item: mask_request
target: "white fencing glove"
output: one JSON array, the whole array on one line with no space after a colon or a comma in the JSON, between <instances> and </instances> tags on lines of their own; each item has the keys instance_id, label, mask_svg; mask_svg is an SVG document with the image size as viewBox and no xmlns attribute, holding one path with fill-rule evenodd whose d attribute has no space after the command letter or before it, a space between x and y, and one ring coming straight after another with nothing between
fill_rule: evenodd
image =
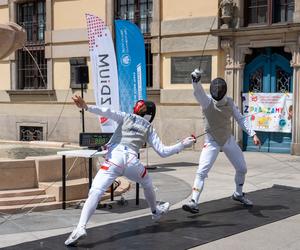
<instances>
[{"instance_id":1,"label":"white fencing glove","mask_svg":"<svg viewBox=\"0 0 300 250\"><path fill-rule=\"evenodd\" d=\"M188 137L184 139L183 139L181 143L183 144L184 148L187 148L192 146L193 144L194 142L195 144L196 139L194 137L190 136L191 137Z\"/></svg>"},{"instance_id":2,"label":"white fencing glove","mask_svg":"<svg viewBox=\"0 0 300 250\"><path fill-rule=\"evenodd\" d=\"M201 73L202 75L203 71L198 69L197 67L191 74L192 80L194 82L199 82L201 78Z\"/></svg>"}]
</instances>

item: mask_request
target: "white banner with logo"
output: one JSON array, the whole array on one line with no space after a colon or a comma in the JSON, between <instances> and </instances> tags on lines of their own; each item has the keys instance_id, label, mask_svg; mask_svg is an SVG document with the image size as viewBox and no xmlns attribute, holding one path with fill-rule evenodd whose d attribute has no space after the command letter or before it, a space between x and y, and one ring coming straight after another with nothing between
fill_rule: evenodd
<instances>
[{"instance_id":1,"label":"white banner with logo","mask_svg":"<svg viewBox=\"0 0 300 250\"><path fill-rule=\"evenodd\" d=\"M292 106L293 101L291 93L243 93L242 97L243 101L243 113L247 118L252 127L254 131L277 132L291 133Z\"/></svg>"},{"instance_id":2,"label":"white banner with logo","mask_svg":"<svg viewBox=\"0 0 300 250\"><path fill-rule=\"evenodd\" d=\"M89 48L92 67L92 74L94 93L97 106L110 108L113 110L118 111L120 110L119 103L119 99L118 76L114 45L109 28L105 24L99 17L90 14L86 14L87 26L88 30ZM99 117L99 121L101 124L102 132L114 132L116 126L115 122L105 117Z\"/></svg>"}]
</instances>

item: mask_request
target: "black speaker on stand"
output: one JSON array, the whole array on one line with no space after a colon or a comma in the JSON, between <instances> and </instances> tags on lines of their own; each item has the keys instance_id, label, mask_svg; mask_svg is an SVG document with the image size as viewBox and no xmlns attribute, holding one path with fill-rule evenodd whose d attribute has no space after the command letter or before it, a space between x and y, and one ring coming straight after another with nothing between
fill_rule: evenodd
<instances>
[{"instance_id":1,"label":"black speaker on stand","mask_svg":"<svg viewBox=\"0 0 300 250\"><path fill-rule=\"evenodd\" d=\"M88 66L86 65L82 65L74 67L75 68L75 72L74 79L76 84L80 84L81 86L81 97L84 98L83 89L83 85L89 83ZM81 112L82 120L82 132L85 132L84 115L84 109L83 109L79 112Z\"/></svg>"}]
</instances>

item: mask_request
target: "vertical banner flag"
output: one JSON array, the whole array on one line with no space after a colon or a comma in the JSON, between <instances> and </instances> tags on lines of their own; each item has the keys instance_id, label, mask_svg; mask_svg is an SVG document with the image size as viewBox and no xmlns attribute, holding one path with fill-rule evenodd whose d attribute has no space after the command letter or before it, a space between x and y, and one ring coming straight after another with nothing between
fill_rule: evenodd
<instances>
[{"instance_id":1,"label":"vertical banner flag","mask_svg":"<svg viewBox=\"0 0 300 250\"><path fill-rule=\"evenodd\" d=\"M119 111L119 98L118 81L117 66L116 62L114 46L110 31L103 21L98 17L90 14L86 14L87 26L88 30L89 48L90 56L92 67L92 73L94 93L97 106L110 108L116 111ZM99 117L99 121L102 128L102 132L114 132L116 126L115 122L105 117Z\"/></svg>"},{"instance_id":2,"label":"vertical banner flag","mask_svg":"<svg viewBox=\"0 0 300 250\"><path fill-rule=\"evenodd\" d=\"M243 111L252 127L252 129L256 131L275 132L291 133L291 119L292 105L293 101L291 93L243 93Z\"/></svg>"},{"instance_id":3,"label":"vertical banner flag","mask_svg":"<svg viewBox=\"0 0 300 250\"><path fill-rule=\"evenodd\" d=\"M120 106L121 110L128 113L132 113L133 107L136 101L142 99L146 100L146 73L145 50L144 39L142 34L139 28L134 24L128 21L122 20L115 20L116 45L118 68L119 84Z\"/></svg>"}]
</instances>

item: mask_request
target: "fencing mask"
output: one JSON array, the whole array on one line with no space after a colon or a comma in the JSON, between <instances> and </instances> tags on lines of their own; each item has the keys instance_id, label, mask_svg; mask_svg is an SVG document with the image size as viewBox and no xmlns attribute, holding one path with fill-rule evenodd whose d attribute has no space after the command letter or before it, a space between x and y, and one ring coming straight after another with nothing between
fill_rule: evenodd
<instances>
[{"instance_id":1,"label":"fencing mask","mask_svg":"<svg viewBox=\"0 0 300 250\"><path fill-rule=\"evenodd\" d=\"M138 100L140 101L137 101L133 109L133 113L143 117L151 123L153 120L155 116L156 111L156 107L154 103L150 101Z\"/></svg>"},{"instance_id":2,"label":"fencing mask","mask_svg":"<svg viewBox=\"0 0 300 250\"><path fill-rule=\"evenodd\" d=\"M211 81L210 88L210 93L213 99L217 101L221 101L226 94L227 90L227 85L224 79L220 78L215 78L215 79Z\"/></svg>"}]
</instances>

